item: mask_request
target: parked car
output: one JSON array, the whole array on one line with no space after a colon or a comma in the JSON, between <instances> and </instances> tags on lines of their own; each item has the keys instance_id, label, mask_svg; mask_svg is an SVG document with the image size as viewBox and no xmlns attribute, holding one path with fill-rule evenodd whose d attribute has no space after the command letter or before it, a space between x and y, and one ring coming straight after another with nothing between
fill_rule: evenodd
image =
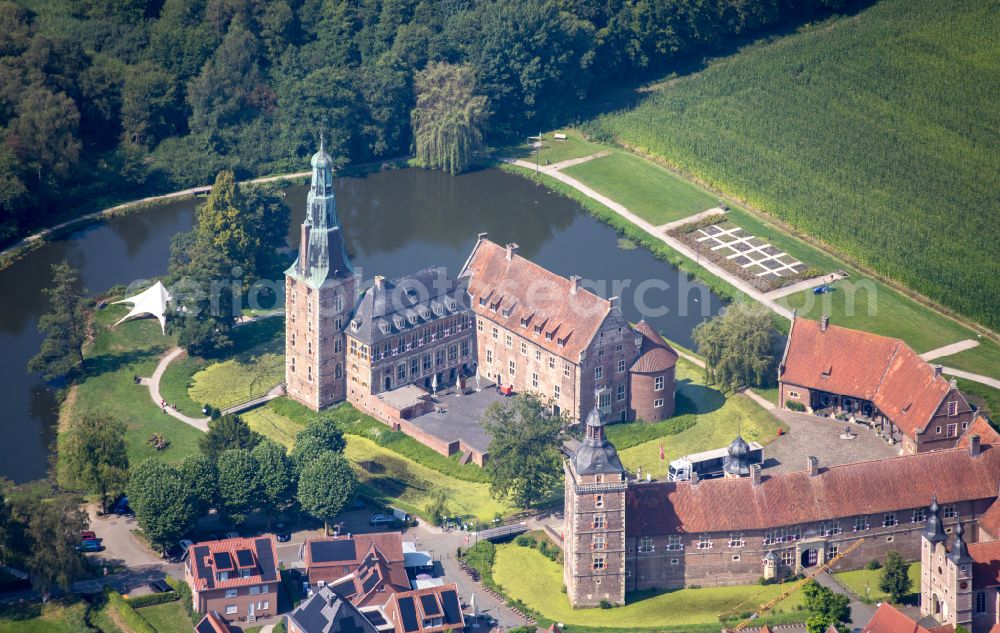
<instances>
[{"instance_id":1,"label":"parked car","mask_svg":"<svg viewBox=\"0 0 1000 633\"><path fill-rule=\"evenodd\" d=\"M231 531L226 533L225 537L228 539L237 538L241 537L240 536L237 532Z\"/></svg>"},{"instance_id":2,"label":"parked car","mask_svg":"<svg viewBox=\"0 0 1000 633\"><path fill-rule=\"evenodd\" d=\"M81 552L99 552L104 550L104 546L99 542L95 540L84 540L75 548Z\"/></svg>"},{"instance_id":3,"label":"parked car","mask_svg":"<svg viewBox=\"0 0 1000 633\"><path fill-rule=\"evenodd\" d=\"M96 540L97 538L96 533L90 530L85 530L80 532L80 536L81 540Z\"/></svg>"},{"instance_id":4,"label":"parked car","mask_svg":"<svg viewBox=\"0 0 1000 633\"><path fill-rule=\"evenodd\" d=\"M116 504L113 510L114 514L119 515L129 515L134 514L128 504L128 496L123 496Z\"/></svg>"},{"instance_id":5,"label":"parked car","mask_svg":"<svg viewBox=\"0 0 1000 633\"><path fill-rule=\"evenodd\" d=\"M148 583L149 590L154 593L163 593L168 592L173 590L171 586L163 580L155 580Z\"/></svg>"},{"instance_id":6,"label":"parked car","mask_svg":"<svg viewBox=\"0 0 1000 633\"><path fill-rule=\"evenodd\" d=\"M194 544L192 540L186 539L182 539L178 544L181 550L181 554L180 558L183 560L188 554L190 549Z\"/></svg>"},{"instance_id":7,"label":"parked car","mask_svg":"<svg viewBox=\"0 0 1000 633\"><path fill-rule=\"evenodd\" d=\"M380 513L376 513L371 515L370 520L370 524L377 527L382 525L382 527L386 526L393 521L393 518L385 514Z\"/></svg>"},{"instance_id":8,"label":"parked car","mask_svg":"<svg viewBox=\"0 0 1000 633\"><path fill-rule=\"evenodd\" d=\"M291 537L290 533L283 524L280 523L275 526L275 532L276 538L278 542L286 542L290 541Z\"/></svg>"}]
</instances>

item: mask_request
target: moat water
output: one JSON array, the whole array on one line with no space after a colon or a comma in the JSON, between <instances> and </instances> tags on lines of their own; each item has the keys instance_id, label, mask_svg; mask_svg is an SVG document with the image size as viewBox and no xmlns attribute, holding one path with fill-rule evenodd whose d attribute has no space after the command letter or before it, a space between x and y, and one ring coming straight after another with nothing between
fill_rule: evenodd
<instances>
[{"instance_id":1,"label":"moat water","mask_svg":"<svg viewBox=\"0 0 1000 633\"><path fill-rule=\"evenodd\" d=\"M589 216L576 202L553 193L527 179L493 169L454 177L438 172L410 169L336 179L338 211L353 262L366 281L379 274L390 278L431 265L445 265L456 275L481 231L498 243L517 242L520 254L562 275L582 275L584 284L603 296L621 296L623 311L633 322L643 316L663 334L683 345L691 346L691 331L699 322L718 313L723 304L715 294L642 248L622 248L615 230ZM20 483L45 476L56 435L57 404L50 389L24 369L29 358L37 352L41 339L35 324L47 305L40 289L48 287L51 264L65 259L81 270L86 286L93 292L166 273L171 236L193 227L195 200L164 205L75 231L34 251L0 272L0 344L3 379L0 383L0 476ZM306 187L295 187L284 190L293 215L288 244L297 243L298 226L304 218Z\"/></svg>"}]
</instances>

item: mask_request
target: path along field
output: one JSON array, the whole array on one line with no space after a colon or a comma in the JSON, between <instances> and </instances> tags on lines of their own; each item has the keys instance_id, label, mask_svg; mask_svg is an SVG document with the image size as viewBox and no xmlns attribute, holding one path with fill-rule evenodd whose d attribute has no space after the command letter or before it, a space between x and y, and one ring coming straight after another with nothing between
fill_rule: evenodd
<instances>
[{"instance_id":1,"label":"path along field","mask_svg":"<svg viewBox=\"0 0 1000 633\"><path fill-rule=\"evenodd\" d=\"M855 15L808 26L799 33L755 46L715 62L699 73L661 82L638 107L598 118L584 128L653 156L812 235L876 270L995 330L1000 328L1000 315L994 303L1000 294L1000 246L997 239L1000 216L1000 153L995 150L1000 127L1000 38L1000 15L991 4L970 0L954 0L943 13L937 0L884 0Z\"/></svg>"}]
</instances>

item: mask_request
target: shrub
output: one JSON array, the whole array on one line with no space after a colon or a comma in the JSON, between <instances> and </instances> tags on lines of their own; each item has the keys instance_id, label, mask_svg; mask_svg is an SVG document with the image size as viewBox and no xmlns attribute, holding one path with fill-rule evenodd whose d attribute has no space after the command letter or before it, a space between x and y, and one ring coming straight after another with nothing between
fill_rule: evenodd
<instances>
[{"instance_id":1,"label":"shrub","mask_svg":"<svg viewBox=\"0 0 1000 633\"><path fill-rule=\"evenodd\" d=\"M200 621L201 615L193 609L193 598L190 587L185 581L176 579L167 575L166 581L174 590L178 595L192 624L195 625Z\"/></svg>"},{"instance_id":2,"label":"shrub","mask_svg":"<svg viewBox=\"0 0 1000 633\"><path fill-rule=\"evenodd\" d=\"M126 599L126 602L135 609L162 604L169 602L177 601L180 597L176 591L166 591L168 592L154 593Z\"/></svg>"},{"instance_id":3,"label":"shrub","mask_svg":"<svg viewBox=\"0 0 1000 633\"><path fill-rule=\"evenodd\" d=\"M881 563L877 560L873 559L865 565L865 569L870 570L877 570L881 568Z\"/></svg>"},{"instance_id":4,"label":"shrub","mask_svg":"<svg viewBox=\"0 0 1000 633\"><path fill-rule=\"evenodd\" d=\"M119 593L108 590L107 595L109 604L119 615L126 626L134 633L157 633L152 627Z\"/></svg>"},{"instance_id":5,"label":"shrub","mask_svg":"<svg viewBox=\"0 0 1000 633\"><path fill-rule=\"evenodd\" d=\"M804 412L806 408L802 402L796 400L788 399L785 403L787 409L798 412Z\"/></svg>"},{"instance_id":6,"label":"shrub","mask_svg":"<svg viewBox=\"0 0 1000 633\"><path fill-rule=\"evenodd\" d=\"M609 601L605 599L602 599L599 604L600 608L603 609L610 609L614 607L616 605L614 605Z\"/></svg>"}]
</instances>

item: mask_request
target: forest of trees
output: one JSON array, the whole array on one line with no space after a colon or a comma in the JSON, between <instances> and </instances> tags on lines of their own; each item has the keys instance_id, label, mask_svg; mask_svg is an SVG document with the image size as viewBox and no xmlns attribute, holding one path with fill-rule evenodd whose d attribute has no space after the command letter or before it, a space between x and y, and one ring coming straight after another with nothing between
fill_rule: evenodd
<instances>
[{"instance_id":1,"label":"forest of trees","mask_svg":"<svg viewBox=\"0 0 1000 633\"><path fill-rule=\"evenodd\" d=\"M434 61L470 68L485 104L476 108L491 115L483 130L487 141L500 142L570 119L587 97L605 92L609 85L661 70L678 57L703 54L739 35L836 8L850 0L390 0L0 0L0 244L102 201L211 182L217 172L229 168L238 176L300 169L322 129L327 133L329 151L343 164L410 154L414 146L411 129L415 76Z\"/></svg>"}]
</instances>

